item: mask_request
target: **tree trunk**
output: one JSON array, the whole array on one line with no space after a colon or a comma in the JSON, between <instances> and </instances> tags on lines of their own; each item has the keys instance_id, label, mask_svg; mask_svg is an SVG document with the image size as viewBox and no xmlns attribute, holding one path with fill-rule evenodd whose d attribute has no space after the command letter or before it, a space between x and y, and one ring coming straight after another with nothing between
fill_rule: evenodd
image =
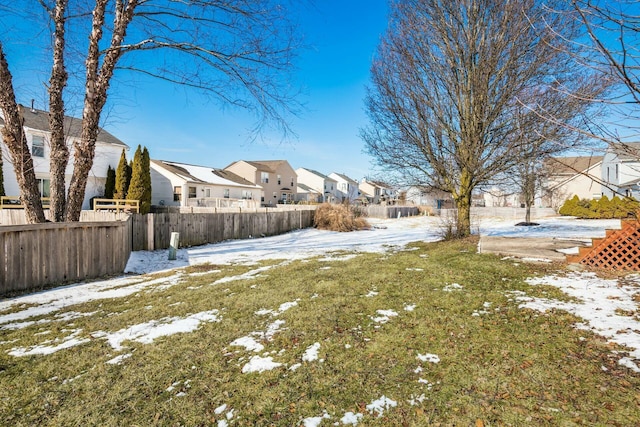
<instances>
[{"instance_id":1,"label":"tree trunk","mask_svg":"<svg viewBox=\"0 0 640 427\"><path fill-rule=\"evenodd\" d=\"M26 220L30 223L41 223L46 222L42 206L40 193L36 179L32 160L23 126L23 118L15 99L11 76L3 49L0 42L0 107L4 114L4 126L2 130L3 140L9 151L21 193L21 202L25 207Z\"/></svg>"},{"instance_id":2,"label":"tree trunk","mask_svg":"<svg viewBox=\"0 0 640 427\"><path fill-rule=\"evenodd\" d=\"M456 226L456 237L461 238L468 237L471 233L471 223L470 219L471 205L471 193L467 193L469 194L464 194L454 200L456 204L457 211Z\"/></svg>"},{"instance_id":3,"label":"tree trunk","mask_svg":"<svg viewBox=\"0 0 640 427\"><path fill-rule=\"evenodd\" d=\"M51 132L50 147L50 195L51 199L50 212L51 221L59 222L63 221L65 217L66 198L65 193L65 173L69 157L69 152L66 142L64 124L64 118L65 114L63 96L63 91L67 81L67 73L65 69L64 58L65 11L67 4L67 0L57 0L55 8L52 14L55 25L54 41L53 64L49 87L49 124Z\"/></svg>"},{"instance_id":4,"label":"tree trunk","mask_svg":"<svg viewBox=\"0 0 640 427\"><path fill-rule=\"evenodd\" d=\"M82 131L80 141L74 144L74 168L68 193L66 221L78 221L80 216L89 172L93 164L100 117L107 98L107 91L116 65L122 53L121 47L129 24L133 18L133 13L138 4L138 0L129 0L125 2L117 2L118 5L113 26L110 48L106 50L101 62L101 51L100 44L103 34L103 27L105 19L105 10L109 0L96 0L93 12L92 30L89 39L89 47L85 63L86 69L85 95L82 122Z\"/></svg>"}]
</instances>

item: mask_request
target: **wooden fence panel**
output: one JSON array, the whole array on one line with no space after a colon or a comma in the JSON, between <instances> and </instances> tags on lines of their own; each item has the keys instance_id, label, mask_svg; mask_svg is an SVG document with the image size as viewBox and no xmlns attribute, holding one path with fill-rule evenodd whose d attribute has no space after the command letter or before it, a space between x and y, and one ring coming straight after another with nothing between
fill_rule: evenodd
<instances>
[{"instance_id":1,"label":"wooden fence panel","mask_svg":"<svg viewBox=\"0 0 640 427\"><path fill-rule=\"evenodd\" d=\"M290 210L284 211L277 211L271 210L259 212L193 213L160 213L143 215L137 214L132 215L130 224L131 230L132 250L149 250L147 234L151 229L154 235L152 239L156 250L169 248L171 232L180 232L180 246L187 247L220 242L226 240L247 238L281 234L295 229L311 227L313 223L314 210L305 209L297 211ZM151 222L153 227L148 226Z\"/></svg>"},{"instance_id":2,"label":"wooden fence panel","mask_svg":"<svg viewBox=\"0 0 640 427\"><path fill-rule=\"evenodd\" d=\"M126 221L95 223L53 223L0 227L0 295L40 288L53 284L58 284L122 273L131 252L131 237L132 229Z\"/></svg>"}]
</instances>

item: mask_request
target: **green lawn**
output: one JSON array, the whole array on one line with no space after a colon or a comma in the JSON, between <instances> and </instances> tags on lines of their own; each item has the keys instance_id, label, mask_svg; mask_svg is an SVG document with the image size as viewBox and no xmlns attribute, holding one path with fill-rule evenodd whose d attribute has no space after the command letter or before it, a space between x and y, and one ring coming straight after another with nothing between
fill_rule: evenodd
<instances>
[{"instance_id":1,"label":"green lawn","mask_svg":"<svg viewBox=\"0 0 640 427\"><path fill-rule=\"evenodd\" d=\"M524 278L547 273L553 266L526 265L475 252L475 241L411 245L410 250L385 254L336 255L334 260L274 261L251 266L202 265L139 279L155 282L126 297L96 300L64 309L65 318L54 312L34 319L43 321L18 329L0 329L0 426L58 425L145 426L248 426L341 425L353 421L365 426L640 425L640 377L617 363L616 349L595 335L573 328L576 318L562 311L543 313L518 308L514 290L531 296L564 297L553 288L527 285ZM43 345L53 347L71 343L79 339L80 344L48 354L15 356L17 349L26 352ZM137 333L144 326L153 331L181 328L192 331L157 337ZM270 364L274 369L258 372L246 372ZM241 279L216 281L249 273Z\"/></svg>"}]
</instances>

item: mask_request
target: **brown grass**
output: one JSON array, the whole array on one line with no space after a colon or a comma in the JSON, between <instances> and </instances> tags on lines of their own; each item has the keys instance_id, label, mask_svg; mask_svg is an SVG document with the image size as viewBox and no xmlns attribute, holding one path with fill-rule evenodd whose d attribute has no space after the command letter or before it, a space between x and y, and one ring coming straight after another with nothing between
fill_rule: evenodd
<instances>
[{"instance_id":1,"label":"brown grass","mask_svg":"<svg viewBox=\"0 0 640 427\"><path fill-rule=\"evenodd\" d=\"M370 227L369 223L363 217L358 217L354 211L347 205L341 204L334 204L324 203L317 208L314 218L314 226L319 229L343 232L355 231L365 229Z\"/></svg>"}]
</instances>

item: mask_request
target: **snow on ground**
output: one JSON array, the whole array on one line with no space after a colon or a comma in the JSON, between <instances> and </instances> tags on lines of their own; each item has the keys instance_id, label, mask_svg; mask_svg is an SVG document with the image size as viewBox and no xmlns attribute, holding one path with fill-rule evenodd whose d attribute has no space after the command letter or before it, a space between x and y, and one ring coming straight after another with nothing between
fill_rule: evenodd
<instances>
[{"instance_id":1,"label":"snow on ground","mask_svg":"<svg viewBox=\"0 0 640 427\"><path fill-rule=\"evenodd\" d=\"M132 273L147 273L209 262L219 264L243 263L248 264L267 259L278 259L297 260L326 255L332 252L345 251L368 252L381 252L391 249L400 249L410 242L417 241L439 241L439 219L435 217L411 217L399 219L368 219L373 229L344 233L320 230L310 228L270 237L231 241L178 250L176 261L168 261L168 252L164 250L150 252L144 251L132 253L125 271ZM325 261L336 260L329 257Z\"/></svg>"},{"instance_id":2,"label":"snow on ground","mask_svg":"<svg viewBox=\"0 0 640 427\"><path fill-rule=\"evenodd\" d=\"M434 216L396 219L369 219L373 229L347 233L342 233L307 229L271 237L232 241L178 250L177 261L168 261L168 251L133 252L125 270L133 274L113 279L71 285L0 301L0 330L23 328L33 324L68 321L80 317L93 315L97 312L83 313L67 309L77 304L104 299L121 298L177 284L187 276L180 270L160 279L151 279L141 274L163 271L201 263L250 265L262 260L279 259L286 263L318 256L325 262L340 262L354 256L343 252L382 252L400 250L407 244L416 241L438 241L443 222ZM591 273L570 273L562 275L530 279L530 285L545 284L555 286L574 298L574 302L563 302L531 297L520 291L511 293L521 306L542 311L554 308L568 311L583 319L576 327L590 330L629 349L629 355L620 359L620 364L640 373L640 323L634 315L639 312L637 300L640 292L640 275L627 276L625 283L602 279ZM547 237L584 240L605 235L605 230L620 228L619 220L579 220L568 218L550 218L536 221L541 225L533 227L519 227L514 224L520 221L489 218L478 221L478 230L482 235L513 237ZM115 332L97 331L89 334L94 338L105 339L115 351L123 351L123 341L132 340L148 343L159 337L196 330L202 322L219 322L221 317L217 309L180 318L165 318L127 327ZM267 354L256 355L265 349L259 341L270 340L284 325L284 320L276 319L265 325L265 329L235 340L229 345L253 353L246 360L240 372L256 374L283 366L292 372L300 367L300 362L287 367ZM49 340L28 348L17 347L7 351L11 356L45 355L90 341L79 337L81 330L69 329L66 337ZM365 406L372 416L380 416L397 405L396 401L383 396ZM298 300L283 303L276 309L260 309L255 315L274 317L299 305ZM343 416L335 415L342 425L357 425L364 418L362 413L345 412ZM317 342L307 348L301 358L303 362L317 361L321 343ZM217 283L256 277L275 265L258 268L240 276L224 278ZM372 321L382 324L400 314L393 310L378 310ZM321 415L304 419L304 426L318 426L331 416L325 412ZM417 359L424 363L439 363L438 355L417 353ZM124 352L106 362L115 365L121 364L133 354ZM443 284L443 291L462 291L461 284ZM218 426L225 427L234 416L231 409L224 419L218 420ZM410 397L409 404L417 404L425 399L423 395ZM475 315L483 314L491 307L486 303ZM403 311L412 311L416 304L406 303ZM374 298L379 293L373 288L365 297ZM419 378L429 391L432 385L427 379ZM219 408L219 416L227 409L224 404ZM421 373L422 367L418 366L414 372ZM36 334L46 336L47 331Z\"/></svg>"},{"instance_id":3,"label":"snow on ground","mask_svg":"<svg viewBox=\"0 0 640 427\"><path fill-rule=\"evenodd\" d=\"M615 219L593 220L585 220L568 217L555 217L534 220L539 226L516 226L515 224L524 220L509 220L498 218L481 218L479 225L480 234L490 236L513 237L525 237L529 238L544 237L551 237L561 239L568 239L587 240L604 237L606 229L620 229L621 225L620 220Z\"/></svg>"},{"instance_id":4,"label":"snow on ground","mask_svg":"<svg viewBox=\"0 0 640 427\"><path fill-rule=\"evenodd\" d=\"M208 262L216 264L234 263L249 264L268 259L281 259L286 262L314 257L324 257L326 261L339 262L346 254L334 255L341 251L368 252L382 252L401 249L412 241L438 241L442 224L440 218L419 216L399 219L370 219L372 229L348 233L344 233L307 229L276 236L254 239L229 241L192 248L180 249L176 261L168 261L168 251L133 252L125 270L135 274L114 279L72 285L0 301L0 330L20 328L36 323L45 323L90 314L64 310L68 307L89 301L124 297L141 292L149 292L160 286L172 286L184 278L182 271L161 279L150 279L136 274L155 272ZM640 324L631 317L621 315L639 311L633 297L640 285L640 275L627 281L633 285L627 287L584 273L577 273L564 277L545 277L532 281L554 285L576 298L578 302L569 304L530 298L522 295L522 306L544 310L550 307L559 307L585 319L581 327L590 328L614 342L628 346L631 350L629 358L623 359L624 364L634 370L638 369L634 360L640 359ZM585 240L604 236L606 229L620 228L620 220L580 220L569 218L550 218L538 220L539 227L516 227L517 220L485 218L478 221L478 229L483 235L514 237L547 237ZM187 319L162 319L142 325L135 325L118 332L129 337L124 339L151 340L155 337L191 330L203 321L215 321L216 312L194 314ZM74 332L65 339L46 343L39 347L13 349L13 355L43 354L83 343ZM253 356L245 370L254 372L274 365L270 359ZM269 339L282 325L276 319L259 337ZM244 336L232 345L243 345L247 351L260 351ZM264 313L273 316L296 305L295 301ZM398 313L385 310L377 314L386 320ZM115 349L119 347L121 340L114 335L109 341ZM447 284L443 290L453 291L462 288L457 284ZM251 272L252 278L270 267L261 267ZM366 297L374 297L378 293L373 289ZM237 280L244 277L235 277L230 279Z\"/></svg>"}]
</instances>

